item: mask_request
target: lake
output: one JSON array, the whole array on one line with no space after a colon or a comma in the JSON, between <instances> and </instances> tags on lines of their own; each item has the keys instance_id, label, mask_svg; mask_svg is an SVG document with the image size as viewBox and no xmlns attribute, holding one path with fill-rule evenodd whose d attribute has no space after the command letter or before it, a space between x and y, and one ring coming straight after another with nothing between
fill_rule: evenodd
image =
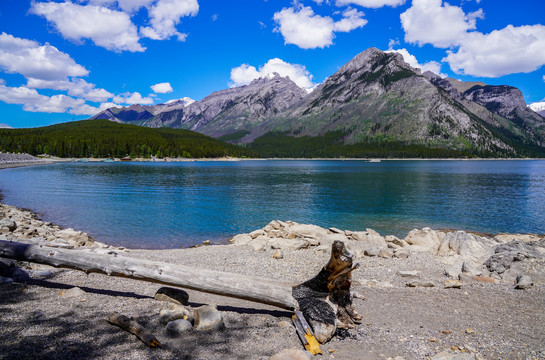
<instances>
[{"instance_id":1,"label":"lake","mask_svg":"<svg viewBox=\"0 0 545 360\"><path fill-rule=\"evenodd\" d=\"M205 240L222 243L235 234L253 231L276 219L353 230L375 229L383 235L391 234L403 237L412 229L425 227L468 230L487 233L512 232L545 234L545 160L392 161L373 162L350 160L249 160L244 161L144 162L122 163L67 163L0 170L0 187L5 203L33 210L44 220L87 232L100 241L115 245L144 248L176 248L198 244Z\"/></svg>"}]
</instances>

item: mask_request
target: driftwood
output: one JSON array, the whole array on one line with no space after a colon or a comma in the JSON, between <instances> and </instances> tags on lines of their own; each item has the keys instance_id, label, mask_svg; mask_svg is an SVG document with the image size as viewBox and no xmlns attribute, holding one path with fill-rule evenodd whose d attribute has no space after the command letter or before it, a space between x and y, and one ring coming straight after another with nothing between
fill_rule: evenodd
<instances>
[{"instance_id":1,"label":"driftwood","mask_svg":"<svg viewBox=\"0 0 545 360\"><path fill-rule=\"evenodd\" d=\"M110 323L118 326L124 330L129 332L135 335L145 344L150 347L159 347L160 343L153 334L152 334L141 325L132 319L129 318L116 312L114 312L108 316L106 320Z\"/></svg>"},{"instance_id":2,"label":"driftwood","mask_svg":"<svg viewBox=\"0 0 545 360\"><path fill-rule=\"evenodd\" d=\"M351 272L357 268L359 264L353 264L352 256L347 250L343 242L335 241L332 246L331 258L324 268L313 278L299 285L294 286L285 282L191 267L128 257L113 251L100 253L87 249L64 249L54 248L43 245L32 245L0 240L0 256L23 261L28 261L91 272L104 273L108 275L132 278L152 282L177 286L272 305L291 310L300 310L314 331L317 340L321 343L328 341L335 333L337 328L350 329L362 318L352 307L351 284Z\"/></svg>"}]
</instances>

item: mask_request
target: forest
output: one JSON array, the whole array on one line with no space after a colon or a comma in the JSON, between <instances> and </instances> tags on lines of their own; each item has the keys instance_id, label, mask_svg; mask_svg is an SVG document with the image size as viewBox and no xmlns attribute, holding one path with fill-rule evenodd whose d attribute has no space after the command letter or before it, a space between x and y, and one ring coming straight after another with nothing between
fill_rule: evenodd
<instances>
[{"instance_id":1,"label":"forest","mask_svg":"<svg viewBox=\"0 0 545 360\"><path fill-rule=\"evenodd\" d=\"M193 158L242 157L255 156L252 152L243 148L214 139L198 133L187 130L164 128L157 129L117 123L107 120L82 120L38 128L16 129L0 129L0 151L32 154L37 155L43 154L65 158L81 158L138 157L149 158L154 155L159 158L168 157Z\"/></svg>"}]
</instances>

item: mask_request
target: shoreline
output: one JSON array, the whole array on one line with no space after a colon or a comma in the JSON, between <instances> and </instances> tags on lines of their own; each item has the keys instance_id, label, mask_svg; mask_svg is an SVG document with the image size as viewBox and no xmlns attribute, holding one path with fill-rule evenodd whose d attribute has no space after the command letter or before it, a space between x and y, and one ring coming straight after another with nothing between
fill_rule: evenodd
<instances>
[{"instance_id":1,"label":"shoreline","mask_svg":"<svg viewBox=\"0 0 545 360\"><path fill-rule=\"evenodd\" d=\"M273 221L262 229L235 236L229 245L203 246L182 249L150 250L118 248L96 242L76 230L58 229L54 240L43 242L44 231L30 226L41 224L31 212L0 204L0 212L14 216L21 215L17 240L54 248L81 248L98 253L105 252L121 257L126 256L296 283L300 283L314 276L328 260L332 241L341 240L349 246L361 268L353 272L352 289L365 296L365 300L354 299L355 308L365 319L345 337L337 336L322 346L323 355L303 359L324 359L331 355L337 360L365 359L369 360L418 359L443 360L466 359L542 359L545 353L542 303L545 299L545 250L539 258L529 258L511 263L509 273L486 273L475 265L494 252L494 247L515 245L516 253L523 253L539 243L545 249L545 240L512 235L491 239L459 231L445 233L427 228L416 230L403 239L381 235L371 230L353 232L290 222ZM205 304L216 304L226 328L220 331L201 331L192 329L179 333L169 332L160 317L173 305L153 299L160 285L137 280L21 262L20 269L28 274L26 286L0 278L0 307L4 312L0 324L0 353L10 358L31 359L77 359L85 357L103 359L158 358L219 359L234 358L268 360L285 349L303 350L291 322L291 313L271 306L189 290L189 310ZM162 344L161 348L151 350L132 335L111 326L104 320L113 310L133 318L152 332ZM531 272L535 284L526 290L515 290L512 279L525 269ZM461 289L447 287L450 281L460 285ZM54 224L42 222L41 226L56 228ZM12 237L4 232L2 239Z\"/></svg>"}]
</instances>

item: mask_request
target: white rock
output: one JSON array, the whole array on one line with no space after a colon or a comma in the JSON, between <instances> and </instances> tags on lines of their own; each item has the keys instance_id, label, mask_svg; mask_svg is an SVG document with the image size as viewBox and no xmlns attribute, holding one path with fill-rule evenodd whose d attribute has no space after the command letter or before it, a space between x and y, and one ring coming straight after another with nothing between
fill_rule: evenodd
<instances>
[{"instance_id":1,"label":"white rock","mask_svg":"<svg viewBox=\"0 0 545 360\"><path fill-rule=\"evenodd\" d=\"M233 244L239 246L247 244L255 238L248 234L240 234L233 237L233 238L229 240L231 244Z\"/></svg>"},{"instance_id":2,"label":"white rock","mask_svg":"<svg viewBox=\"0 0 545 360\"><path fill-rule=\"evenodd\" d=\"M444 233L436 231L427 227L420 230L418 229L411 230L405 238L405 242L410 245L410 249L414 251L425 251L430 252L434 254L438 251L440 245L445 235Z\"/></svg>"}]
</instances>

